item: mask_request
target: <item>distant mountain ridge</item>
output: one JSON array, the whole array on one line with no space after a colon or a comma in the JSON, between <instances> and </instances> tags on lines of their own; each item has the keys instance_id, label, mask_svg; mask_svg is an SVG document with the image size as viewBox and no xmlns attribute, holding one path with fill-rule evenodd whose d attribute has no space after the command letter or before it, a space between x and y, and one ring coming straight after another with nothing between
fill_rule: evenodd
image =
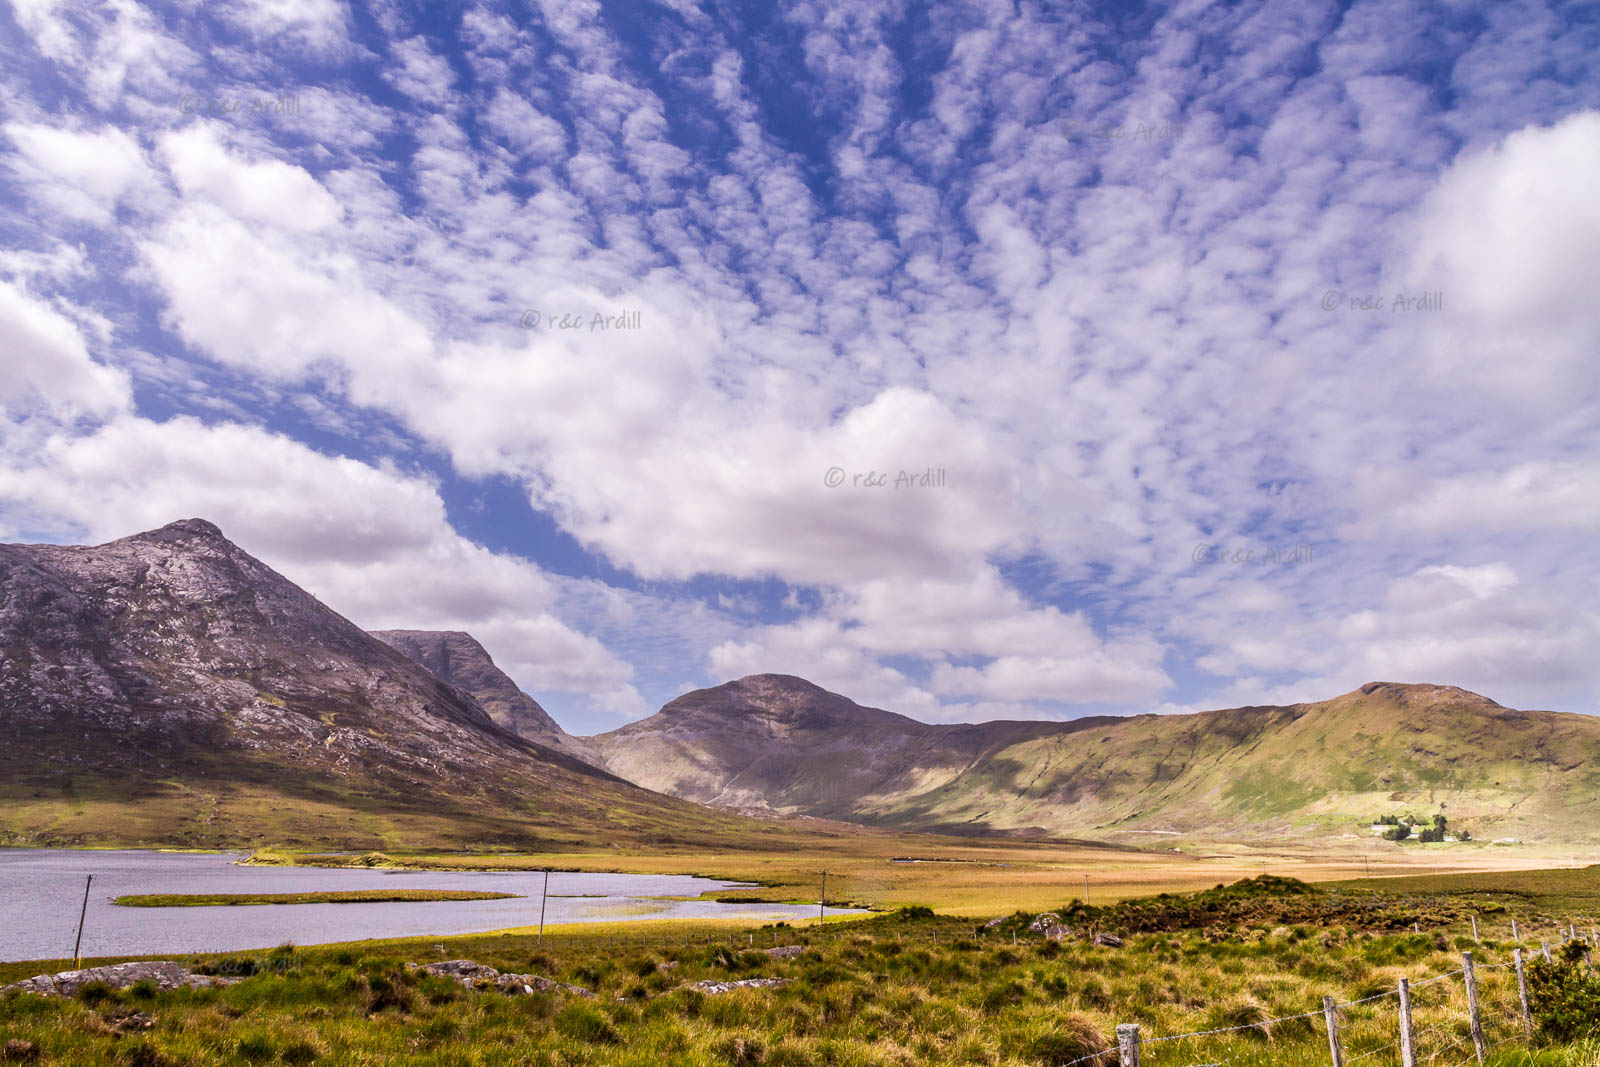
<instances>
[{"instance_id":1,"label":"distant mountain ridge","mask_svg":"<svg viewBox=\"0 0 1600 1067\"><path fill-rule=\"evenodd\" d=\"M1137 841L1126 834L1175 833L1219 837L1325 837L1364 833L1379 814L1440 811L1478 837L1570 842L1600 840L1600 719L1584 715L1512 709L1457 687L1376 682L1331 700L1306 704L1236 708L1185 715L1105 717L1067 721L932 725L857 704L791 675L756 675L678 697L655 715L589 740L613 772L652 789L735 809L824 816L898 829L1090 836Z\"/></svg>"},{"instance_id":2,"label":"distant mountain ridge","mask_svg":"<svg viewBox=\"0 0 1600 1067\"><path fill-rule=\"evenodd\" d=\"M523 738L581 759L594 766L599 759L588 745L567 733L534 699L520 689L513 680L498 668L487 650L470 634L459 631L383 630L371 632L373 636L396 649L440 679L471 695L497 724Z\"/></svg>"},{"instance_id":3,"label":"distant mountain ridge","mask_svg":"<svg viewBox=\"0 0 1600 1067\"><path fill-rule=\"evenodd\" d=\"M679 696L651 717L587 739L609 769L630 781L648 781L660 792L739 810L796 813L846 820L876 813L889 798L922 790L954 778L983 751L1052 729L1047 723L999 722L977 725L935 726L880 709L864 707L795 676L757 675Z\"/></svg>"},{"instance_id":4,"label":"distant mountain ridge","mask_svg":"<svg viewBox=\"0 0 1600 1067\"><path fill-rule=\"evenodd\" d=\"M0 844L298 844L360 848L603 845L661 839L711 842L752 835L748 821L638 788L561 752L520 738L494 721L477 701L342 617L231 542L209 522L193 518L98 546L0 545Z\"/></svg>"}]
</instances>

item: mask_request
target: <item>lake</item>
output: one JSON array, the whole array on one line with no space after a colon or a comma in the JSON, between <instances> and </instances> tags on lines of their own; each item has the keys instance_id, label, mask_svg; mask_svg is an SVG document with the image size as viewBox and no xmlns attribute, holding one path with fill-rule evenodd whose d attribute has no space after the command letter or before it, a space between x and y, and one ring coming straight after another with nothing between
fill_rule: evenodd
<instances>
[{"instance_id":1,"label":"lake","mask_svg":"<svg viewBox=\"0 0 1600 1067\"><path fill-rule=\"evenodd\" d=\"M244 853L164 853L158 852L0 849L0 961L71 957L87 875L94 875L81 949L83 957L252 950L291 942L300 945L367 939L459 934L538 924L544 872L461 872L237 866ZM727 904L705 901L652 899L747 888L750 884L679 875L641 875L555 871L550 874L546 924L697 917L740 918L756 921L792 920L817 915L816 906ZM285 893L400 888L518 893L520 899L450 902L138 908L111 905L112 898L134 893Z\"/></svg>"}]
</instances>

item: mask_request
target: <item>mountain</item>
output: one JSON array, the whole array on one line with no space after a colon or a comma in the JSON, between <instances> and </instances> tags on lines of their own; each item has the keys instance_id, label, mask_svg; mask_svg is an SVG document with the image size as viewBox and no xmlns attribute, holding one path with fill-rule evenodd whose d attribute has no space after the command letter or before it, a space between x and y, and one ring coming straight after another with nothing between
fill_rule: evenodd
<instances>
[{"instance_id":1,"label":"mountain","mask_svg":"<svg viewBox=\"0 0 1600 1067\"><path fill-rule=\"evenodd\" d=\"M383 630L371 632L373 636L396 649L437 678L472 696L497 724L527 740L566 753L593 765L599 760L588 744L568 734L541 706L496 666L488 651L470 635L459 631Z\"/></svg>"},{"instance_id":2,"label":"mountain","mask_svg":"<svg viewBox=\"0 0 1600 1067\"><path fill-rule=\"evenodd\" d=\"M931 726L892 712L862 706L795 676L762 674L680 696L651 717L587 739L606 767L626 779L675 796L738 810L798 813L831 818L859 819L888 814L902 797L924 793L956 779L979 755L1049 731L1051 724L1007 722L952 726Z\"/></svg>"},{"instance_id":3,"label":"mountain","mask_svg":"<svg viewBox=\"0 0 1600 1067\"><path fill-rule=\"evenodd\" d=\"M642 790L560 752L522 739L496 723L477 701L365 632L230 542L209 522L192 519L99 546L0 545L0 843L233 845L255 843L355 848L518 847L676 840L717 842L782 833L775 823L758 823Z\"/></svg>"},{"instance_id":4,"label":"mountain","mask_svg":"<svg viewBox=\"0 0 1600 1067\"><path fill-rule=\"evenodd\" d=\"M590 740L613 772L647 787L721 806L820 815L901 829L1093 836L1133 842L1172 833L1217 837L1322 839L1369 832L1378 815L1439 812L1480 840L1506 837L1543 842L1600 841L1600 717L1515 709L1455 687L1376 682L1328 701L1287 706L1246 707L1182 715L1106 717L1059 722L929 725L856 704L790 675L758 675L679 697L651 717Z\"/></svg>"}]
</instances>

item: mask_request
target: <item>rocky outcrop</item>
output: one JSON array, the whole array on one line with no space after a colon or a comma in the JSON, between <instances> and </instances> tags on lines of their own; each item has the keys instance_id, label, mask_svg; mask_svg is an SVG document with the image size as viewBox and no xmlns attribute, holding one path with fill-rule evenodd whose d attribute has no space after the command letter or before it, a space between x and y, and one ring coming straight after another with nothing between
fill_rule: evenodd
<instances>
[{"instance_id":1,"label":"rocky outcrop","mask_svg":"<svg viewBox=\"0 0 1600 1067\"><path fill-rule=\"evenodd\" d=\"M1058 941L1065 940L1073 932L1061 922L1061 917L1055 913L1044 913L1034 918L1028 928L1028 932L1043 935L1047 940Z\"/></svg>"},{"instance_id":2,"label":"rocky outcrop","mask_svg":"<svg viewBox=\"0 0 1600 1067\"><path fill-rule=\"evenodd\" d=\"M787 978L759 978L728 981L707 980L691 983L686 987L707 994L719 994L742 989L768 988L786 985L794 980Z\"/></svg>"},{"instance_id":3,"label":"rocky outcrop","mask_svg":"<svg viewBox=\"0 0 1600 1067\"><path fill-rule=\"evenodd\" d=\"M113 989L122 990L144 981L150 981L160 992L183 988L214 988L232 984L242 979L200 975L173 961L143 961L80 969L38 976L0 988L0 995L7 992L30 993L52 996L72 996L85 986L94 983L102 983Z\"/></svg>"},{"instance_id":4,"label":"rocky outcrop","mask_svg":"<svg viewBox=\"0 0 1600 1067\"><path fill-rule=\"evenodd\" d=\"M584 997L593 997L593 992L584 988L563 983L538 975L501 972L495 968L468 960L450 960L425 965L407 964L408 968L427 974L452 978L469 988L480 990L496 990L509 995L525 995L540 991L553 991Z\"/></svg>"},{"instance_id":5,"label":"rocky outcrop","mask_svg":"<svg viewBox=\"0 0 1600 1067\"><path fill-rule=\"evenodd\" d=\"M383 630L371 632L440 679L471 695L498 724L526 739L597 765L601 761L589 744L568 734L536 701L521 690L511 678L501 671L485 648L468 633L457 631Z\"/></svg>"}]
</instances>

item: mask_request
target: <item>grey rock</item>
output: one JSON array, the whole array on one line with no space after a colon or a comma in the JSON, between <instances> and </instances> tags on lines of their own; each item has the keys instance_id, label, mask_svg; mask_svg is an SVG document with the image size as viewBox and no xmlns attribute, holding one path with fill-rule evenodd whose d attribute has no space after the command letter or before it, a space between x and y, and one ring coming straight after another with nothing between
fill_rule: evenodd
<instances>
[{"instance_id":1,"label":"grey rock","mask_svg":"<svg viewBox=\"0 0 1600 1067\"><path fill-rule=\"evenodd\" d=\"M801 955L807 950L805 945L787 945L770 948L765 950L766 954L770 957L781 959L793 958Z\"/></svg>"},{"instance_id":2,"label":"grey rock","mask_svg":"<svg viewBox=\"0 0 1600 1067\"><path fill-rule=\"evenodd\" d=\"M760 978L729 981L706 980L692 983L687 987L708 994L719 994L739 989L776 987L788 984L794 980L787 978Z\"/></svg>"},{"instance_id":3,"label":"grey rock","mask_svg":"<svg viewBox=\"0 0 1600 1067\"><path fill-rule=\"evenodd\" d=\"M158 990L165 991L181 988L213 988L231 985L243 979L198 975L175 961L142 961L67 971L38 976L2 987L0 992L29 992L43 995L72 996L87 984L101 982L114 989L123 990L145 979L153 982Z\"/></svg>"},{"instance_id":4,"label":"grey rock","mask_svg":"<svg viewBox=\"0 0 1600 1067\"><path fill-rule=\"evenodd\" d=\"M1032 933L1044 933L1049 927L1061 925L1061 918L1058 914L1046 912L1036 916L1028 926L1028 931Z\"/></svg>"},{"instance_id":5,"label":"grey rock","mask_svg":"<svg viewBox=\"0 0 1600 1067\"><path fill-rule=\"evenodd\" d=\"M1097 933L1093 939L1093 944L1106 947L1122 947L1125 941L1119 936L1107 933Z\"/></svg>"},{"instance_id":6,"label":"grey rock","mask_svg":"<svg viewBox=\"0 0 1600 1067\"><path fill-rule=\"evenodd\" d=\"M495 968L464 959L456 959L421 965L407 965L426 974L454 978L469 984L476 979L495 980L502 974Z\"/></svg>"},{"instance_id":7,"label":"grey rock","mask_svg":"<svg viewBox=\"0 0 1600 1067\"><path fill-rule=\"evenodd\" d=\"M543 976L529 974L503 973L492 967L468 960L458 959L420 965L412 963L407 964L408 968L428 974L452 978L469 988L480 989L496 989L509 995L531 994L536 991L556 991L584 997L594 996L591 990L558 982Z\"/></svg>"},{"instance_id":8,"label":"grey rock","mask_svg":"<svg viewBox=\"0 0 1600 1067\"><path fill-rule=\"evenodd\" d=\"M1000 916L987 921L983 925L983 929L991 929L996 927L1003 923L1010 916Z\"/></svg>"},{"instance_id":9,"label":"grey rock","mask_svg":"<svg viewBox=\"0 0 1600 1067\"><path fill-rule=\"evenodd\" d=\"M527 974L502 974L496 981L497 987L503 992L514 995L519 994L527 994L537 991L548 991L583 997L593 997L595 993L585 988L559 982L543 976Z\"/></svg>"}]
</instances>

